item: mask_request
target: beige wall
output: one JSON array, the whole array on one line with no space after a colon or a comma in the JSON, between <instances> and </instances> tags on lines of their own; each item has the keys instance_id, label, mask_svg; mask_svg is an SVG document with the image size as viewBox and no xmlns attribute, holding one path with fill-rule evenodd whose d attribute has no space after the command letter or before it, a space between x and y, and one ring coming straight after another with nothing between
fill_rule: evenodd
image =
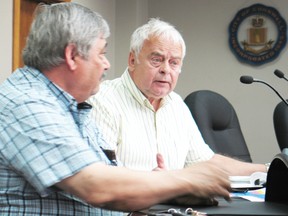
<instances>
[{"instance_id":1,"label":"beige wall","mask_svg":"<svg viewBox=\"0 0 288 216\"><path fill-rule=\"evenodd\" d=\"M115 65L115 53L114 55L115 49L115 23L116 17L115 19L116 13L116 5L115 0L72 0L70 1L75 2L83 5L89 8L98 12L106 19L109 24L111 34L107 41L108 41L108 48L107 57L109 60L111 64L111 68L108 74L107 79L111 79L111 78L115 77L114 71Z\"/></svg>"},{"instance_id":2,"label":"beige wall","mask_svg":"<svg viewBox=\"0 0 288 216\"><path fill-rule=\"evenodd\" d=\"M279 151L274 132L272 117L274 108L280 100L272 91L262 84L255 83L251 85L244 85L239 82L239 78L242 74L265 80L274 86L287 99L288 83L274 76L273 72L276 68L281 70L288 75L287 62L288 53L286 47L275 61L256 67L241 63L233 55L228 44L228 26L238 10L256 3L261 3L276 8L287 22L288 18L288 0L282 0L202 0L101 0L72 0L100 12L110 25L112 34L109 40L108 57L112 65L108 79L120 76L127 65L130 35L135 28L147 21L147 17L159 17L173 24L182 32L187 45L187 53L183 69L176 90L184 99L192 91L200 89L209 89L219 92L229 99L236 109L252 157L255 162L269 162ZM6 15L0 22L1 29L5 29L5 33L0 43L1 63L0 82L11 73L12 37L12 5L11 0L3 0L0 7L1 13Z\"/></svg>"},{"instance_id":3,"label":"beige wall","mask_svg":"<svg viewBox=\"0 0 288 216\"><path fill-rule=\"evenodd\" d=\"M0 47L0 63L1 67L0 72L0 82L1 82L7 77L10 75L12 68L12 31L13 33L12 19L13 1L11 0L2 0L0 4L0 12L1 16L0 23L1 34Z\"/></svg>"},{"instance_id":4,"label":"beige wall","mask_svg":"<svg viewBox=\"0 0 288 216\"><path fill-rule=\"evenodd\" d=\"M275 86L285 98L288 98L288 83L276 77L273 73L276 68L282 70L288 75L287 61L288 57L287 46L281 53L280 57L271 63L260 66L253 66L241 63L237 60L230 50L228 43L228 26L238 11L255 3L259 3L276 8L287 22L288 20L288 1L284 0L248 0L244 1L234 0L182 0L178 1L168 0L149 0L148 6L149 16L158 16L174 24L182 32L187 44L187 55L185 61L185 65L177 86L176 91L184 97L192 91L200 89L209 89L214 90L224 95L234 106L238 114L245 138L247 142L254 161L261 162L265 162L271 160L273 156L279 152L279 148L275 136L272 117L274 108L280 100L275 93L266 86L258 83L247 85L240 83L239 79L241 75L250 75L256 78L265 80Z\"/></svg>"}]
</instances>

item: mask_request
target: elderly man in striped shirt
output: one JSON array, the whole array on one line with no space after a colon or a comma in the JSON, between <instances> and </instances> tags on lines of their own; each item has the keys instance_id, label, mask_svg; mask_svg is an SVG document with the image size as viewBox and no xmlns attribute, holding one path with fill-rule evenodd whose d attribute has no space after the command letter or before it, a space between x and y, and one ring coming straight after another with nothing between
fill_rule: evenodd
<instances>
[{"instance_id":1,"label":"elderly man in striped shirt","mask_svg":"<svg viewBox=\"0 0 288 216\"><path fill-rule=\"evenodd\" d=\"M185 43L180 33L171 24L152 17L149 22L135 30L131 37L128 67L120 78L103 82L100 86L100 91L89 100L94 106L93 115L105 138L117 151L117 155L126 167L137 170L167 169L171 170L185 167L203 161L211 161L230 175L248 175L256 171L266 172L266 166L262 164L245 163L225 156L214 153L204 141L190 112L180 96L173 91L176 85L181 69L186 50Z\"/></svg>"}]
</instances>

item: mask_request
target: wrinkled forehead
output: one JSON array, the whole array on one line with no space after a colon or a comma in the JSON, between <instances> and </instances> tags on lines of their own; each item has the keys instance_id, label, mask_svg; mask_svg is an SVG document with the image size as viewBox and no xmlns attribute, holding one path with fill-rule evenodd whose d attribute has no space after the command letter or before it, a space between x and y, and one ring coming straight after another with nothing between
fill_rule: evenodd
<instances>
[{"instance_id":1,"label":"wrinkled forehead","mask_svg":"<svg viewBox=\"0 0 288 216\"><path fill-rule=\"evenodd\" d=\"M150 37L144 41L142 48L140 52L156 53L160 54L164 54L169 53L182 58L183 55L182 50L182 45L181 43L170 38L162 37Z\"/></svg>"}]
</instances>

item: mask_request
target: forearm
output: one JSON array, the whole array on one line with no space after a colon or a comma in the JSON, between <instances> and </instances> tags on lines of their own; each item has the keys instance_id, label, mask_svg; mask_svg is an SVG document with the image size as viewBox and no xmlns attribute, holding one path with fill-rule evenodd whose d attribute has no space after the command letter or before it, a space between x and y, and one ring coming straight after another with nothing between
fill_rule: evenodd
<instances>
[{"instance_id":1,"label":"forearm","mask_svg":"<svg viewBox=\"0 0 288 216\"><path fill-rule=\"evenodd\" d=\"M85 168L78 173L58 183L57 186L65 191L77 196L93 206L108 209L124 211L131 211L143 209L155 204L177 197L184 195L192 195L199 198L212 198L216 196L221 196L229 200L230 182L227 174L210 162L202 162L180 170L152 172L133 171L123 167L115 167L97 163L91 165Z\"/></svg>"},{"instance_id":2,"label":"forearm","mask_svg":"<svg viewBox=\"0 0 288 216\"><path fill-rule=\"evenodd\" d=\"M75 195L86 201L88 203L95 206L103 208L124 211L131 211L146 208L152 205L169 199L176 196L183 194L188 191L188 183L180 180L177 174L172 172L152 172L154 173L138 172L132 171L125 168L107 166L99 164L94 164L86 168L82 171L71 178L69 178L58 184L62 189ZM78 188L74 186L78 184ZM187 187L187 191L183 189Z\"/></svg>"},{"instance_id":3,"label":"forearm","mask_svg":"<svg viewBox=\"0 0 288 216\"><path fill-rule=\"evenodd\" d=\"M266 166L263 164L256 164L252 163L244 162L228 157L217 154L216 154L209 160L220 168L224 169L230 176L235 175L250 175L254 172L267 172Z\"/></svg>"}]
</instances>

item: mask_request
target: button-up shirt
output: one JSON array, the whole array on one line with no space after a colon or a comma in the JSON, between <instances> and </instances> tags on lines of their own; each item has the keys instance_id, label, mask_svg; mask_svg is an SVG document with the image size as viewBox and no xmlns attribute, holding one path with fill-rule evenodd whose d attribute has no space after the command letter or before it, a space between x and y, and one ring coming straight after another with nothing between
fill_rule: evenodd
<instances>
[{"instance_id":1,"label":"button-up shirt","mask_svg":"<svg viewBox=\"0 0 288 216\"><path fill-rule=\"evenodd\" d=\"M64 179L73 175L92 163L99 162L111 163L102 150L110 148L102 138L94 122L92 123L88 117L91 107L88 103L78 104L74 98L53 83L37 70L28 67L24 67L15 71L9 78L0 85L0 214L9 215L104 215L119 215L119 212L108 211L93 207L76 197L58 189L54 185Z\"/></svg>"},{"instance_id":2,"label":"button-up shirt","mask_svg":"<svg viewBox=\"0 0 288 216\"><path fill-rule=\"evenodd\" d=\"M117 154L123 165L132 169L149 171L157 166L156 154L161 153L164 157L166 168L171 169L179 169L197 162L208 160L215 154L204 141L200 132L188 108L179 95L173 92L164 97L161 102L160 107L156 112L148 100L137 87L130 76L127 69L121 77L113 80L107 80L100 85L100 91L88 100L93 106L92 117L96 119L98 125L105 139L110 144L117 150Z\"/></svg>"}]
</instances>

